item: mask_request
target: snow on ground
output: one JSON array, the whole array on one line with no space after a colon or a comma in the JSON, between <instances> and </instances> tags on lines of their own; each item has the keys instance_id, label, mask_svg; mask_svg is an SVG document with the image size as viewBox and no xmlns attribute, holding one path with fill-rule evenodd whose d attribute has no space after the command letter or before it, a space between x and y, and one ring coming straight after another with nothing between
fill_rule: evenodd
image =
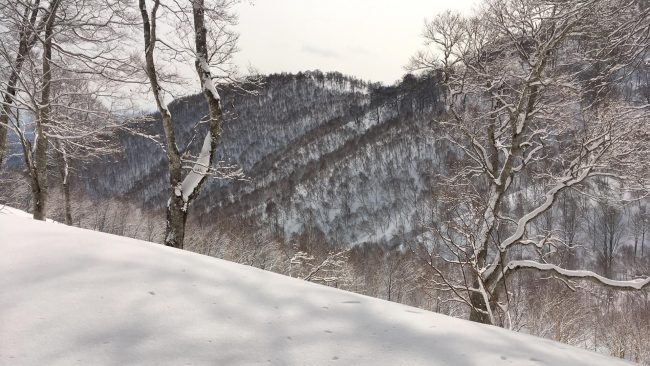
<instances>
[{"instance_id":1,"label":"snow on ground","mask_svg":"<svg viewBox=\"0 0 650 366\"><path fill-rule=\"evenodd\" d=\"M0 204L0 215L10 215L22 217L27 218L33 218L33 214L8 206ZM46 219L47 222L56 222L50 219ZM0 236L0 241L2 238L2 236ZM1 231L0 234L2 233Z\"/></svg>"},{"instance_id":2,"label":"snow on ground","mask_svg":"<svg viewBox=\"0 0 650 366\"><path fill-rule=\"evenodd\" d=\"M356 365L426 365L483 366L502 365L603 366L630 365L625 362L557 343L488 326L484 326L397 304L317 285L213 258L117 236L36 221L13 214L0 214L0 365Z\"/></svg>"},{"instance_id":3,"label":"snow on ground","mask_svg":"<svg viewBox=\"0 0 650 366\"><path fill-rule=\"evenodd\" d=\"M0 205L0 215L5 214L17 216L28 218L32 218L32 214L28 213L24 211L13 208L8 206L2 205Z\"/></svg>"}]
</instances>

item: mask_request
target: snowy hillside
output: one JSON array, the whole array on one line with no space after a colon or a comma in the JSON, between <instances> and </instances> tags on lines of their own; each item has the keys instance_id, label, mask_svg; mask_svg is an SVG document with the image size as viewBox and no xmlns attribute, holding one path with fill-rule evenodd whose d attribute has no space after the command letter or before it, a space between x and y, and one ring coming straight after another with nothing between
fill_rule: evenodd
<instances>
[{"instance_id":1,"label":"snowy hillside","mask_svg":"<svg viewBox=\"0 0 650 366\"><path fill-rule=\"evenodd\" d=\"M0 327L0 365L245 365L260 364L283 365L494 365L613 366L627 363L561 344L488 326L484 326L393 303L321 286L217 259L126 238L49 223L38 222L6 210L0 213Z\"/></svg>"}]
</instances>

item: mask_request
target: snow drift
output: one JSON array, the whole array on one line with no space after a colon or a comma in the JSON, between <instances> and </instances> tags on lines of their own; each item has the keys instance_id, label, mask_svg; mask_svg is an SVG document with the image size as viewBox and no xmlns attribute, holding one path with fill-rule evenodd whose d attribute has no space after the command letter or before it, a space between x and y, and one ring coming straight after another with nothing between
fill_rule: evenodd
<instances>
[{"instance_id":1,"label":"snow drift","mask_svg":"<svg viewBox=\"0 0 650 366\"><path fill-rule=\"evenodd\" d=\"M485 326L401 305L321 286L217 259L122 237L32 220L13 211L0 214L0 365L248 365L259 364L282 365L450 365L459 366L492 365L615 366L629 363L562 344L489 326Z\"/></svg>"}]
</instances>

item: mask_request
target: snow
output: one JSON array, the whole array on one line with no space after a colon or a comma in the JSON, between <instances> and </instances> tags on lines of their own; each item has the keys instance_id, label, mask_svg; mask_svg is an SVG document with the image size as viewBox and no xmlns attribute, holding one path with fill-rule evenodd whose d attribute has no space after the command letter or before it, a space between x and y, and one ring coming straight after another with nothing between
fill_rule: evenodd
<instances>
[{"instance_id":1,"label":"snow","mask_svg":"<svg viewBox=\"0 0 650 366\"><path fill-rule=\"evenodd\" d=\"M169 111L167 110L167 106L165 103L162 93L161 89L159 89L157 93L154 93L154 95L157 100L158 105L160 109L166 111L167 114L169 114Z\"/></svg>"},{"instance_id":2,"label":"snow","mask_svg":"<svg viewBox=\"0 0 650 366\"><path fill-rule=\"evenodd\" d=\"M0 215L4 214L17 216L27 218L32 218L32 214L27 213L27 212L3 205L0 205Z\"/></svg>"},{"instance_id":3,"label":"snow","mask_svg":"<svg viewBox=\"0 0 650 366\"><path fill-rule=\"evenodd\" d=\"M26 218L31 219L33 218L33 215L27 212L4 205L0 205L0 217L4 216L5 215L9 215ZM0 231L0 241L2 241L3 240L2 231ZM56 222L50 219L46 219L47 222L51 222L53 223Z\"/></svg>"},{"instance_id":4,"label":"snow","mask_svg":"<svg viewBox=\"0 0 650 366\"><path fill-rule=\"evenodd\" d=\"M211 93L216 100L220 100L220 95L216 89L213 82L211 78L211 73L209 65L207 61L204 57L198 56L197 59L200 66L202 72L200 76L203 83L203 88Z\"/></svg>"},{"instance_id":5,"label":"snow","mask_svg":"<svg viewBox=\"0 0 650 366\"><path fill-rule=\"evenodd\" d=\"M188 202L189 198L195 191L201 181L207 174L210 166L212 134L208 131L204 139L200 153L197 160L194 164L191 171L190 171L182 182L181 187L181 191L184 202ZM178 189L174 192L179 195Z\"/></svg>"},{"instance_id":6,"label":"snow","mask_svg":"<svg viewBox=\"0 0 650 366\"><path fill-rule=\"evenodd\" d=\"M209 257L136 240L29 219L10 209L10 213L0 215L0 365L248 365L259 364L282 365L419 365L442 366L504 365L603 366L630 365L625 362L550 341L474 323L302 281Z\"/></svg>"},{"instance_id":7,"label":"snow","mask_svg":"<svg viewBox=\"0 0 650 366\"><path fill-rule=\"evenodd\" d=\"M622 288L640 290L650 285L650 277L633 279L631 280L613 280L599 275L591 271L581 270L568 270L552 264L544 263L540 263L530 260L515 260L508 263L507 269L524 268L536 269L543 271L552 271L564 276L575 278L592 279L608 286Z\"/></svg>"}]
</instances>

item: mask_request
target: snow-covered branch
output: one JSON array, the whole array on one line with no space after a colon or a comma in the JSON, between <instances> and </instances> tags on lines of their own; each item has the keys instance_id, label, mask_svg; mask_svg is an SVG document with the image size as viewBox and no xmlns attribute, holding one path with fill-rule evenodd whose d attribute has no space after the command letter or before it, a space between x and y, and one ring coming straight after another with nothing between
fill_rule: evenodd
<instances>
[{"instance_id":1,"label":"snow-covered branch","mask_svg":"<svg viewBox=\"0 0 650 366\"><path fill-rule=\"evenodd\" d=\"M575 279L588 280L606 286L623 290L641 290L646 288L650 288L650 277L628 280L612 280L597 274L591 271L581 270L570 270L562 268L556 265L545 263L541 263L530 260L515 260L508 263L506 267L508 271L513 271L523 269L533 270L545 272L551 272L566 279Z\"/></svg>"}]
</instances>

